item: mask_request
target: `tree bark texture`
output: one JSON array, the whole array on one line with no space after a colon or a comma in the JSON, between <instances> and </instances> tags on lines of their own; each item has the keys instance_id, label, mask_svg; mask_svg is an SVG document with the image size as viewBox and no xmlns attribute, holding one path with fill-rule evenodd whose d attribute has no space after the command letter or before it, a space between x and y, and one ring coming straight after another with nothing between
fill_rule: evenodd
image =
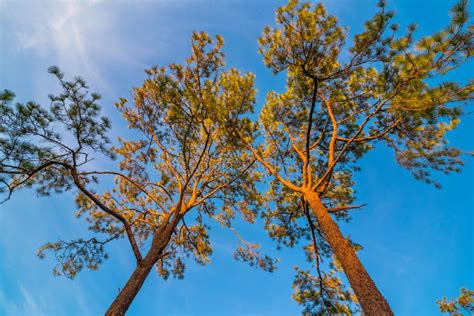
<instances>
[{"instance_id":1,"label":"tree bark texture","mask_svg":"<svg viewBox=\"0 0 474 316\"><path fill-rule=\"evenodd\" d=\"M137 295L150 272L153 267L163 254L166 247L170 239L174 229L174 219L173 221L162 226L162 229L157 230L153 238L152 245L148 253L141 262L138 263L136 268L123 288L105 313L106 316L120 316L124 315Z\"/></svg>"},{"instance_id":2,"label":"tree bark texture","mask_svg":"<svg viewBox=\"0 0 474 316\"><path fill-rule=\"evenodd\" d=\"M362 308L364 315L371 316L383 316L394 315L388 303L382 295L360 261L355 252L351 247L347 239L343 236L336 223L329 214L327 210L320 200L316 192L310 191L305 193L305 198L318 221L322 233L329 243L337 259L340 263L355 294Z\"/></svg>"}]
</instances>

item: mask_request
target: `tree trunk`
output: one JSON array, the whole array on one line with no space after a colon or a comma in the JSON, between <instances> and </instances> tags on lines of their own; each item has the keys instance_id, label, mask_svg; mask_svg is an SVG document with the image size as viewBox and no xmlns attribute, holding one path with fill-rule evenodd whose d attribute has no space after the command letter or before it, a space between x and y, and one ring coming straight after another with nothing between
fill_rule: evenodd
<instances>
[{"instance_id":1,"label":"tree trunk","mask_svg":"<svg viewBox=\"0 0 474 316\"><path fill-rule=\"evenodd\" d=\"M120 316L124 315L140 290L143 284L153 267L163 254L165 249L168 244L174 229L180 217L176 215L170 223L166 223L154 233L152 244L148 253L138 265L128 280L124 287L112 303L105 314L107 316Z\"/></svg>"},{"instance_id":2,"label":"tree trunk","mask_svg":"<svg viewBox=\"0 0 474 316\"><path fill-rule=\"evenodd\" d=\"M324 236L327 240L341 265L356 296L362 308L364 315L371 316L379 316L394 315L388 303L382 295L358 258L355 252L351 247L347 239L343 236L334 220L331 217L324 206L321 202L317 193L310 191L305 194L305 198L318 221L321 230Z\"/></svg>"},{"instance_id":3,"label":"tree trunk","mask_svg":"<svg viewBox=\"0 0 474 316\"><path fill-rule=\"evenodd\" d=\"M105 315L110 316L119 316L124 315L141 288L146 278L156 262L152 262L146 258L140 263L139 263L124 287L123 288L110 306Z\"/></svg>"}]
</instances>

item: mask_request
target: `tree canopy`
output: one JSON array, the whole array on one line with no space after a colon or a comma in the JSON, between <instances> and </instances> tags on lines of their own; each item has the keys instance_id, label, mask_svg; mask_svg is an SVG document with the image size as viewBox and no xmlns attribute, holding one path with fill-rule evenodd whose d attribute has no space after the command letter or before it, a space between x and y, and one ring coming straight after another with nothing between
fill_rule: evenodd
<instances>
[{"instance_id":1,"label":"tree canopy","mask_svg":"<svg viewBox=\"0 0 474 316\"><path fill-rule=\"evenodd\" d=\"M269 91L257 119L253 114L256 101L255 75L225 66L222 36L212 38L205 32L193 32L191 39L191 55L182 63L173 63L165 67L154 66L146 70L147 78L140 87L133 88L133 99L120 98L116 105L133 137L112 142L109 138L110 121L100 114L100 95L92 92L80 76L68 82L57 66L48 69L59 81L61 93L50 96L50 106L43 106L33 102L13 104L14 94L6 89L0 93L0 186L1 202L7 202L16 190L33 187L42 196L74 190L78 216L87 219L93 237L47 243L37 253L42 258L51 250L59 261L53 273L73 278L85 267L96 270L107 257L105 245L119 238L127 239L136 264L134 271L108 310L106 315L123 315L153 268L165 279L172 275L183 279L187 257L193 257L198 264L208 264L213 250L209 237L210 221L216 221L236 234L239 241L234 257L268 271L274 271L276 260L260 253L258 244L247 242L232 226L236 215L251 223L262 217L265 229L281 248L301 245L313 270L296 267L293 298L303 306L304 315L353 314L361 310L366 315L393 315L390 307L355 253L363 247L342 234L336 222L349 222L351 210L357 209L354 174L361 171L360 159L375 147L390 149L399 165L409 170L417 179L437 187L436 173L461 172L463 151L449 144L446 135L459 124L465 105L473 99L474 81L462 82L446 79L449 72L464 66L474 53L474 27L470 19L467 1L461 0L451 9L451 21L446 27L433 35L417 38L414 23L402 32L383 1L378 2L378 12L366 22L362 32L352 35L320 4L292 0L276 10L276 26L265 28L258 41L264 63L275 75L284 74L287 85L283 92ZM440 310L456 315L460 307L470 306L472 293L464 289L456 302L439 301ZM98 154L117 161L116 169L108 170L91 162Z\"/></svg>"},{"instance_id":2,"label":"tree canopy","mask_svg":"<svg viewBox=\"0 0 474 316\"><path fill-rule=\"evenodd\" d=\"M15 190L32 186L41 194L57 193L67 190L76 190L77 216L85 216L95 237L48 243L39 250L39 256L44 257L46 251L53 251L59 261L53 272L72 278L83 268L97 269L106 257L105 244L123 236L127 238L137 262L137 268L107 313L114 315L123 313L129 306L151 268L155 265L159 274L166 279L171 274L179 278L183 277L186 257L193 256L198 264L207 264L212 251L206 218L218 221L222 226L232 229L240 239L234 257L266 270L273 271L274 259L259 254L258 245L247 242L231 227L231 221L238 212L245 221L253 222L261 201L255 187L259 174L255 172L255 159L226 132L230 124L245 133L251 123L246 115L253 110L255 99L252 73L242 74L236 69L224 69L223 39L217 35L215 42L205 33L195 32L192 37L192 55L182 64L172 64L167 67L153 67L147 71L148 77L143 86L133 89L133 104L122 98L116 105L130 128L136 131L136 140L119 139L119 145L112 148L106 135L110 125L108 120L99 116L98 94L89 94L85 83L80 77L67 82L62 72L54 66L48 70L57 77L63 90L62 94L50 96L51 104L49 109L32 102L12 106L13 92L5 91L1 94L0 115L1 151L0 164L2 191L8 199ZM89 165L98 152L119 160L117 170L105 170Z\"/></svg>"},{"instance_id":3,"label":"tree canopy","mask_svg":"<svg viewBox=\"0 0 474 316\"><path fill-rule=\"evenodd\" d=\"M384 1L378 2L379 12L366 23L364 30L348 41L348 29L338 25L337 18L328 14L323 5L292 0L276 11L276 27L265 28L259 42L265 64L276 74L283 72L287 75L285 92L269 92L259 118L259 128L253 144L248 138L241 138L273 179L267 192L268 210L263 213L269 234L282 245L293 246L300 240L313 239L303 248L315 254L307 258L315 261L318 273L317 280L307 271L298 270L295 282L295 298L316 314L334 311L335 305L325 298L323 287L327 287L328 297L338 280L334 280L333 272L323 273L319 270L320 256L330 257L336 252L336 260L342 261L344 253L361 248L352 241L345 242L340 234L331 241L328 235L338 230L337 226L322 227L324 221L333 222L325 214L329 214L337 220L349 221L349 210L362 207L354 204L355 196L353 174L360 170L359 159L373 148L385 145L393 150L398 163L412 172L416 179L439 186L432 176L431 170L447 173L458 172L463 164L461 157L462 151L448 144L445 134L457 126L465 103L473 98L474 87L473 81L462 83L444 80L444 76L461 65L473 55L473 27L469 20L467 1L461 1L451 9L451 22L442 30L430 36L415 39L416 25L410 24L406 31L400 31L397 24L392 23L394 13L387 10ZM347 314L352 301L351 296L342 291L334 299L348 301L344 308L337 307L338 312ZM349 281L354 289L358 275L366 273L358 262L360 269ZM349 261L356 262L357 258L353 256L341 265L347 274L350 267ZM321 206L325 209L320 217L313 211L315 206ZM311 206L313 213L308 211L308 203L312 198L320 202ZM365 313L372 314L367 308L370 303L361 302ZM337 254L338 243L342 243L345 250ZM361 291L371 286L367 275L367 284L361 287ZM319 286L320 290L309 290L310 285ZM306 298L316 293L322 299ZM360 302L363 295L355 290Z\"/></svg>"}]
</instances>

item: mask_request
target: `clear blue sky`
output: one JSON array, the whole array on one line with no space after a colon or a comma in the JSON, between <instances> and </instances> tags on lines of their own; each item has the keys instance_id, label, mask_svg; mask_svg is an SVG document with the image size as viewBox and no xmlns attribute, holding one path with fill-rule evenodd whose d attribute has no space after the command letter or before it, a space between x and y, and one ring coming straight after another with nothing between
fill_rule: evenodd
<instances>
[{"instance_id":1,"label":"clear blue sky","mask_svg":"<svg viewBox=\"0 0 474 316\"><path fill-rule=\"evenodd\" d=\"M65 1L26 1L0 0L0 89L7 88L16 92L19 101L34 100L45 103L48 94L57 90L56 82L45 70L51 65L57 65L70 76L82 75L94 90L102 93L104 113L112 118L114 137L128 133L113 106L120 96L128 97L132 86L138 86L145 77L143 70L153 64L165 65L171 62L180 62L189 54L190 34L194 29L225 36L228 65L257 73L258 111L266 91L283 88L283 77L274 78L262 64L256 41L264 26L274 22L274 9L284 1L257 0ZM367 269L398 315L438 315L435 301L445 295L455 297L462 286L474 288L473 231L474 187L474 159L467 157L464 173L438 177L444 187L440 190L415 181L408 172L398 167L391 152L381 149L371 153L362 160L362 171L357 176L358 202L369 204L364 210L355 212L351 223L342 227L344 232L365 247L360 256ZM53 259L39 260L36 256L36 249L46 242L88 236L85 223L74 218L75 207L70 194L38 199L33 191L21 191L0 208L0 315L98 315L102 313L122 286L133 268L133 259L127 244L119 242L110 246L110 259L97 271L82 271L74 281L52 275ZM162 280L152 273L130 309L130 315L298 315L301 309L291 298L293 266L304 259L300 249L277 252L274 243L267 238L260 226L245 226L244 233L248 239L262 243L264 249L282 259L278 269L272 274L253 269L232 259L234 240L231 233L215 228L211 233L215 250L211 264L203 267L190 263L184 280ZM419 25L418 35L430 34L448 23L448 10L455 2L451 0L392 0L387 4L397 12L397 19L403 26L415 20ZM350 27L350 32L360 30L363 22L375 11L373 0L325 0L329 12L338 16L341 24ZM467 150L474 150L474 117L470 114L464 117L459 129L449 135L451 142ZM452 75L457 79L467 80L474 70L472 61L469 68Z\"/></svg>"}]
</instances>

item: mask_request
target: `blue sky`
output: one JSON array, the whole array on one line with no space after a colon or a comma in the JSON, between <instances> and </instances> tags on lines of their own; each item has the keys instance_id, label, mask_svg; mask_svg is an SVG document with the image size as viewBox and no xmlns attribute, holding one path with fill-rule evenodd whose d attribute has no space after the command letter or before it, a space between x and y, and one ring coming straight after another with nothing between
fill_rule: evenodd
<instances>
[{"instance_id":1,"label":"blue sky","mask_svg":"<svg viewBox=\"0 0 474 316\"><path fill-rule=\"evenodd\" d=\"M255 72L258 95L257 111L267 90L283 88L283 77L273 77L270 71L264 68L257 50L256 41L264 26L274 22L274 9L285 1L256 0L70 1L26 1L0 0L0 89L7 88L16 92L19 101L33 100L46 104L48 94L57 90L56 82L45 70L51 65L57 65L70 76L82 75L93 89L101 93L104 113L112 118L114 137L127 134L113 104L118 98L130 96L131 87L139 85L145 77L143 70L149 66L180 62L188 55L191 31L198 30L224 35L227 64L245 71ZM415 181L409 173L397 166L392 153L382 148L369 154L362 162L362 171L357 176L358 202L369 205L362 211L356 211L350 224L342 226L343 232L365 247L360 253L361 259L397 315L438 315L435 301L443 296L454 297L462 286L474 288L473 221L474 197L474 159L466 157L466 167L461 174L438 177L444 187L440 190ZM65 194L51 198L38 198L33 191L18 192L7 204L0 205L0 315L97 315L103 312L130 274L134 263L127 244L119 241L110 247L110 259L97 271L82 271L74 281L52 275L53 259L39 260L36 256L36 249L48 241L86 236L85 223L74 218L75 209L72 195ZM203 267L190 263L184 280L162 280L152 273L130 309L130 315L296 315L302 310L291 298L291 285L294 265L304 260L300 249L278 251L259 226L245 226L242 231L247 238L261 243L264 249L282 259L278 269L272 275L232 260L232 252L236 242L231 233L215 228L211 233L215 250L211 264ZM402 25L414 21L419 24L418 35L433 33L448 23L448 10L455 2L450 0L393 0L387 2L397 13L397 19ZM329 12L338 16L341 24L350 27L350 33L361 29L362 24L375 10L373 0L325 0ZM473 151L474 120L471 113L463 118L459 128L450 135L451 143ZM458 80L467 80L474 70L471 64L451 76Z\"/></svg>"}]
</instances>

